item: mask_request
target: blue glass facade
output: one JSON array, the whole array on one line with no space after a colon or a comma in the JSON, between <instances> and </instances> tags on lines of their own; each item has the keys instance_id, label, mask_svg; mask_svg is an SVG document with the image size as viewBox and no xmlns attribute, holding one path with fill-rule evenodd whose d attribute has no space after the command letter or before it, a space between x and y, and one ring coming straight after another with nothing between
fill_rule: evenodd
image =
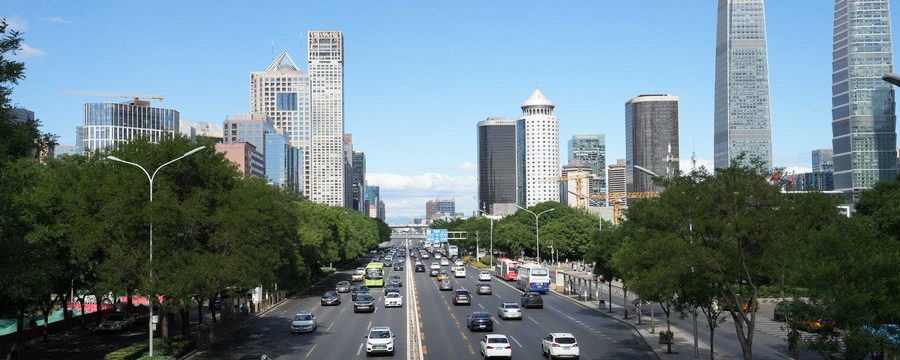
<instances>
[{"instance_id":1,"label":"blue glass facade","mask_svg":"<svg viewBox=\"0 0 900 360\"><path fill-rule=\"evenodd\" d=\"M302 181L302 153L300 149L290 146L289 142L285 135L274 133L267 133L265 136L266 151L264 155L265 157L266 177L271 184L290 190L298 194L302 191L301 187Z\"/></svg>"},{"instance_id":2,"label":"blue glass facade","mask_svg":"<svg viewBox=\"0 0 900 360\"><path fill-rule=\"evenodd\" d=\"M127 103L84 103L83 126L81 131L82 139L82 147L85 152L90 152L103 149L112 148L139 138L144 138L154 143L166 138L172 138L178 130L179 124L179 112L171 109L167 109L150 107L147 101L135 101Z\"/></svg>"}]
</instances>

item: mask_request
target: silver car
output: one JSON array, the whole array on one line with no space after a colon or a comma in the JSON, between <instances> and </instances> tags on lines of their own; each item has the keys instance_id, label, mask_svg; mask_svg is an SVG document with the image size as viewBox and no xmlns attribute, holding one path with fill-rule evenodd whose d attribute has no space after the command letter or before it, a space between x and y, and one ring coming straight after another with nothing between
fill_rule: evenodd
<instances>
[{"instance_id":1,"label":"silver car","mask_svg":"<svg viewBox=\"0 0 900 360\"><path fill-rule=\"evenodd\" d=\"M312 332L316 330L317 325L315 317L311 312L307 311L303 311L296 314L292 319L290 329L292 333Z\"/></svg>"},{"instance_id":2,"label":"silver car","mask_svg":"<svg viewBox=\"0 0 900 360\"><path fill-rule=\"evenodd\" d=\"M502 319L522 319L522 309L518 303L514 302L502 302L498 309L498 316Z\"/></svg>"}]
</instances>

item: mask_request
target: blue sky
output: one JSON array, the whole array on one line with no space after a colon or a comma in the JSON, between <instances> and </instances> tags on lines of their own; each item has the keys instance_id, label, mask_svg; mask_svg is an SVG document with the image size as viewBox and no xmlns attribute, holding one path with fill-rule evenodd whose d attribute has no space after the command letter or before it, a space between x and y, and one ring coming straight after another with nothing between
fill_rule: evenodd
<instances>
[{"instance_id":1,"label":"blue sky","mask_svg":"<svg viewBox=\"0 0 900 360\"><path fill-rule=\"evenodd\" d=\"M275 53L285 48L304 69L307 30L338 29L345 34L345 128L354 135L354 148L366 152L370 185L381 185L389 217L422 216L427 198L456 198L458 211L471 213L476 204L476 123L491 115L518 117L521 103L537 85L557 106L562 147L574 133L597 132L606 134L608 163L624 156L624 102L640 93L669 93L680 97L681 157L685 166L693 148L703 165L712 159L715 26L715 1L688 0L598 1L282 1L255 2L157 1L130 5L121 1L0 0L0 14L23 32L27 49L19 55L27 63L26 78L13 92L14 103L34 110L49 132L60 134L62 144L74 142L74 127L82 122L82 102L115 100L63 95L64 90L155 93L166 96L162 106L181 111L181 119L220 122L231 113L248 111L249 71L264 69ZM831 148L830 77L833 1L772 0L766 4L775 165L802 169L810 167L810 149Z\"/></svg>"}]
</instances>

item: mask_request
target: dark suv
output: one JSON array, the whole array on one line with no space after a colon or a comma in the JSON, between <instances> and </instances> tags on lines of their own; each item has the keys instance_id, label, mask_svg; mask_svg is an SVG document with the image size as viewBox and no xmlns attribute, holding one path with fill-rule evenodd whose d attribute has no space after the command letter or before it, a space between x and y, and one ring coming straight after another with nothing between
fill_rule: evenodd
<instances>
[{"instance_id":1,"label":"dark suv","mask_svg":"<svg viewBox=\"0 0 900 360\"><path fill-rule=\"evenodd\" d=\"M528 308L532 307L543 308L543 301L541 297L540 293L534 292L525 292L521 297L521 304L523 308Z\"/></svg>"},{"instance_id":2,"label":"dark suv","mask_svg":"<svg viewBox=\"0 0 900 360\"><path fill-rule=\"evenodd\" d=\"M469 291L464 289L456 289L454 292L453 301L454 305L460 305L464 304L467 305L471 305L471 295Z\"/></svg>"},{"instance_id":3,"label":"dark suv","mask_svg":"<svg viewBox=\"0 0 900 360\"><path fill-rule=\"evenodd\" d=\"M424 264L416 264L415 267L415 272L425 272L426 270Z\"/></svg>"},{"instance_id":4,"label":"dark suv","mask_svg":"<svg viewBox=\"0 0 900 360\"><path fill-rule=\"evenodd\" d=\"M357 284L356 286L351 289L351 298L354 302L356 300L359 294L369 294L369 290L366 286L361 284Z\"/></svg>"},{"instance_id":5,"label":"dark suv","mask_svg":"<svg viewBox=\"0 0 900 360\"><path fill-rule=\"evenodd\" d=\"M493 321L491 317L490 313L482 311L476 311L467 317L467 326L470 331L484 331L493 332Z\"/></svg>"},{"instance_id":6,"label":"dark suv","mask_svg":"<svg viewBox=\"0 0 900 360\"><path fill-rule=\"evenodd\" d=\"M359 294L354 301L354 313L359 312L374 312L375 310L374 298L370 294L366 293L364 294Z\"/></svg>"}]
</instances>

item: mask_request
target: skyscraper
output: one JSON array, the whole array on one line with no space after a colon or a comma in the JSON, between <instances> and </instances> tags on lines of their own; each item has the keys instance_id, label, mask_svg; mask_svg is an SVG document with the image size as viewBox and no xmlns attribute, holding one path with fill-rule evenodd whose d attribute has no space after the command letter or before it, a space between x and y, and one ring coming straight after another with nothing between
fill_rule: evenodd
<instances>
[{"instance_id":1,"label":"skyscraper","mask_svg":"<svg viewBox=\"0 0 900 360\"><path fill-rule=\"evenodd\" d=\"M757 158L765 163L765 170L772 170L772 150L769 90L765 20L763 0L718 0L718 7L715 83L714 138L714 168L727 168L732 160L744 154L743 164L749 164L752 159Z\"/></svg>"},{"instance_id":2,"label":"skyscraper","mask_svg":"<svg viewBox=\"0 0 900 360\"><path fill-rule=\"evenodd\" d=\"M516 121L498 117L490 117L485 120L479 122L477 126L478 132L478 205L481 210L487 213L500 216L504 216L516 212L516 192L517 183L516 158Z\"/></svg>"},{"instance_id":3,"label":"skyscraper","mask_svg":"<svg viewBox=\"0 0 900 360\"><path fill-rule=\"evenodd\" d=\"M271 120L274 127L286 136L290 145L300 150L304 157L302 174L297 175L305 181L302 185L305 197L309 197L309 187L310 119L309 80L303 72L294 62L286 51L282 51L264 71L255 71L250 73L250 113L266 114Z\"/></svg>"},{"instance_id":4,"label":"skyscraper","mask_svg":"<svg viewBox=\"0 0 900 360\"><path fill-rule=\"evenodd\" d=\"M264 113L255 113L249 114L235 113L231 116L227 117L223 123L223 143L242 142L248 142L254 145L256 151L262 154L266 154L266 149L265 134L277 132L270 118Z\"/></svg>"},{"instance_id":5,"label":"skyscraper","mask_svg":"<svg viewBox=\"0 0 900 360\"><path fill-rule=\"evenodd\" d=\"M590 187L589 192L595 194L605 192L606 186L606 165L605 134L576 134L568 141L568 161L570 165L578 165L578 163L592 167L593 179L589 180Z\"/></svg>"},{"instance_id":6,"label":"skyscraper","mask_svg":"<svg viewBox=\"0 0 900 360\"><path fill-rule=\"evenodd\" d=\"M367 186L365 193L366 209L366 213L369 217L376 218L378 217L378 206L381 201L380 192L380 186Z\"/></svg>"},{"instance_id":7,"label":"skyscraper","mask_svg":"<svg viewBox=\"0 0 900 360\"><path fill-rule=\"evenodd\" d=\"M344 110L343 73L344 65L342 32L337 31L309 31L308 36L308 66L310 86L310 123L311 127L310 172L310 201L335 206L343 206L345 191L343 140L344 128Z\"/></svg>"},{"instance_id":8,"label":"skyscraper","mask_svg":"<svg viewBox=\"0 0 900 360\"><path fill-rule=\"evenodd\" d=\"M151 107L149 102L135 99L124 103L84 103L84 119L82 131L82 148L87 153L108 148L112 148L139 138L144 138L155 144L165 138L173 138L179 129L179 112L175 110Z\"/></svg>"},{"instance_id":9,"label":"skyscraper","mask_svg":"<svg viewBox=\"0 0 900 360\"><path fill-rule=\"evenodd\" d=\"M896 124L894 91L891 85L881 80L882 76L892 72L892 43L888 0L835 0L832 87L832 115L834 175L834 189L847 193L850 200L856 201L860 190L870 188L878 181L892 178L898 172L894 150L896 143Z\"/></svg>"},{"instance_id":10,"label":"skyscraper","mask_svg":"<svg viewBox=\"0 0 900 360\"><path fill-rule=\"evenodd\" d=\"M670 95L640 95L626 102L626 191L631 192L652 192L661 190L653 181L652 176L634 167L640 166L660 176L671 177L679 169L678 102L678 97Z\"/></svg>"},{"instance_id":11,"label":"skyscraper","mask_svg":"<svg viewBox=\"0 0 900 360\"><path fill-rule=\"evenodd\" d=\"M625 176L626 163L626 159L617 159L616 164L610 164L608 170L608 193L624 193L626 190L626 174Z\"/></svg>"},{"instance_id":12,"label":"skyscraper","mask_svg":"<svg viewBox=\"0 0 900 360\"><path fill-rule=\"evenodd\" d=\"M352 170L352 190L353 208L362 212L366 212L365 203L366 173L366 163L365 154L362 152L353 151Z\"/></svg>"},{"instance_id":13,"label":"skyscraper","mask_svg":"<svg viewBox=\"0 0 900 360\"><path fill-rule=\"evenodd\" d=\"M811 163L813 172L834 172L833 153L833 149L818 149L811 152Z\"/></svg>"},{"instance_id":14,"label":"skyscraper","mask_svg":"<svg viewBox=\"0 0 900 360\"><path fill-rule=\"evenodd\" d=\"M523 112L517 123L517 146L519 202L520 206L529 207L542 202L559 200L559 122L557 116L553 114L555 106L538 88L531 95L521 106Z\"/></svg>"},{"instance_id":15,"label":"skyscraper","mask_svg":"<svg viewBox=\"0 0 900 360\"><path fill-rule=\"evenodd\" d=\"M302 150L290 145L288 138L284 134L273 132L269 132L264 134L265 144L265 174L270 184L272 184L293 192L298 195L302 195L302 185L303 187L302 175L303 161Z\"/></svg>"}]
</instances>

